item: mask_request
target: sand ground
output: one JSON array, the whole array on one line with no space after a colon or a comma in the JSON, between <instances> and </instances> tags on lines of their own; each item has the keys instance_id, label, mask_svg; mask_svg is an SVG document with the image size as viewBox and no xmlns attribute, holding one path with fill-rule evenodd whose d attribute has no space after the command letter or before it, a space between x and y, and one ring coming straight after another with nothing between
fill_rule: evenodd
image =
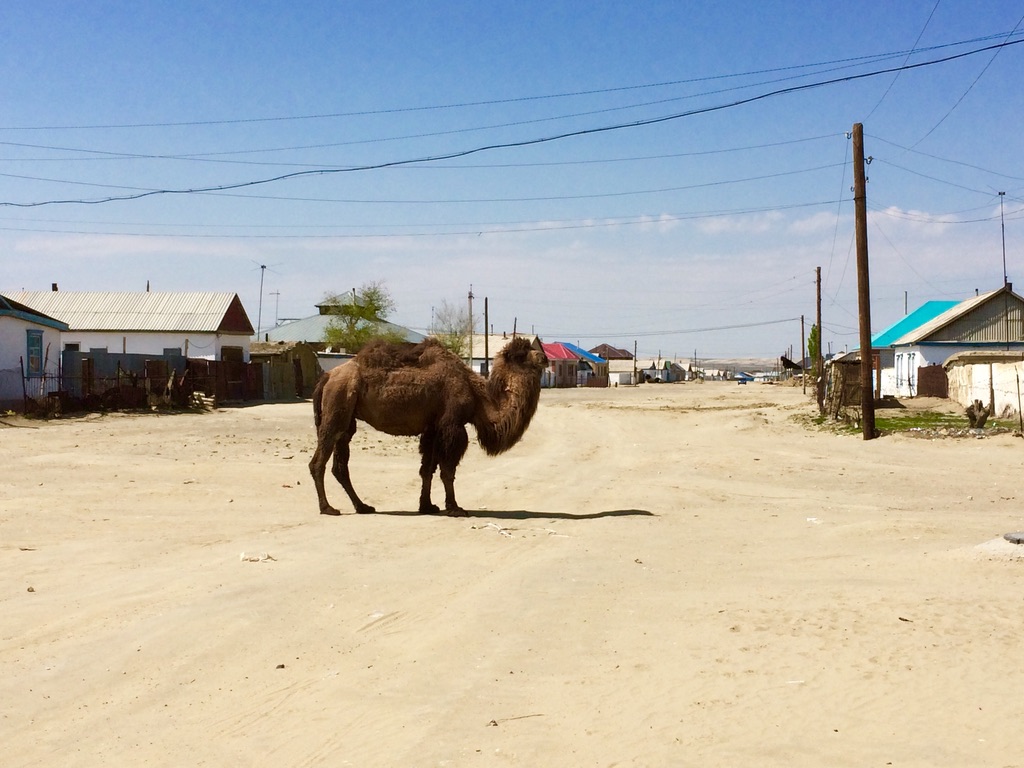
<instances>
[{"instance_id":1,"label":"sand ground","mask_svg":"<svg viewBox=\"0 0 1024 768\"><path fill-rule=\"evenodd\" d=\"M871 441L805 427L813 406L797 387L710 383L544 392L536 419L519 447L496 459L471 446L456 484L469 517L415 516L418 489L416 444L363 429L354 442L352 469L355 486L379 514L320 517L306 466L314 443L310 403L271 404L199 414L97 415L42 423L6 420L0 427L0 763L11 766L1024 766L1024 558L1001 535L1024 529L1024 441L1006 434L980 439L921 440L897 435ZM329 479L331 500L347 513L345 494Z\"/></svg>"}]
</instances>

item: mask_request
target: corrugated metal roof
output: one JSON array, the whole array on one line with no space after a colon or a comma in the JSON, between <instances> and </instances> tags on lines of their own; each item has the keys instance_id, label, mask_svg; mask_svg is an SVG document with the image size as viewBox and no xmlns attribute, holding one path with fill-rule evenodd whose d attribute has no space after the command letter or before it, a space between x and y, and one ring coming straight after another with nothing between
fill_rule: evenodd
<instances>
[{"instance_id":1,"label":"corrugated metal roof","mask_svg":"<svg viewBox=\"0 0 1024 768\"><path fill-rule=\"evenodd\" d=\"M0 295L0 316L10 316L28 322L64 331L68 330L67 324L49 316L33 308L2 295Z\"/></svg>"},{"instance_id":2,"label":"corrugated metal roof","mask_svg":"<svg viewBox=\"0 0 1024 768\"><path fill-rule=\"evenodd\" d=\"M1006 292L1009 296L1014 297L1017 303L1024 301L1007 287L1004 287L975 296L961 302L931 320L892 342L895 345L904 345L920 343L930 338L946 327L966 317L995 297ZM1000 341L1004 339L985 339L989 341ZM963 339L970 342L971 339ZM978 341L982 339L972 339Z\"/></svg>"},{"instance_id":3,"label":"corrugated metal roof","mask_svg":"<svg viewBox=\"0 0 1024 768\"><path fill-rule=\"evenodd\" d=\"M560 342L566 347L580 358L596 364L605 364L607 361L599 356L587 351L576 345L568 342Z\"/></svg>"},{"instance_id":4,"label":"corrugated metal roof","mask_svg":"<svg viewBox=\"0 0 1024 768\"><path fill-rule=\"evenodd\" d=\"M244 313L236 294L227 292L89 292L67 291L23 291L13 295L16 300L65 323L74 331L213 332L221 331L230 309L240 310L243 317ZM245 317L235 331L245 333L245 325L249 326L249 335L254 331Z\"/></svg>"},{"instance_id":5,"label":"corrugated metal roof","mask_svg":"<svg viewBox=\"0 0 1024 768\"><path fill-rule=\"evenodd\" d=\"M542 343L542 347L546 357L550 360L579 360L579 356L562 343L556 342Z\"/></svg>"},{"instance_id":6,"label":"corrugated metal roof","mask_svg":"<svg viewBox=\"0 0 1024 768\"><path fill-rule=\"evenodd\" d=\"M264 331L264 335L268 341L302 341L313 344L324 342L327 327L333 320L337 320L337 315L316 315L305 318L284 323L268 331ZM382 324L386 330L399 333L409 342L418 342L423 340L426 336L407 328L386 322Z\"/></svg>"},{"instance_id":7,"label":"corrugated metal roof","mask_svg":"<svg viewBox=\"0 0 1024 768\"><path fill-rule=\"evenodd\" d=\"M901 337L920 327L960 303L956 301L944 301L936 300L927 302L874 336L872 340L872 347L888 347Z\"/></svg>"}]
</instances>

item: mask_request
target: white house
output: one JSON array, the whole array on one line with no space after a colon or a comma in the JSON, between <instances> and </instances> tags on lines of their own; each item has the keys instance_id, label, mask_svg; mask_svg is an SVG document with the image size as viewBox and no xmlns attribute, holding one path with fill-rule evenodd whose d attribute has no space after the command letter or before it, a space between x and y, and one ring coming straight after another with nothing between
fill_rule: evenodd
<instances>
[{"instance_id":1,"label":"white house","mask_svg":"<svg viewBox=\"0 0 1024 768\"><path fill-rule=\"evenodd\" d=\"M26 394L31 397L43 396L46 379L43 374L55 374L58 368L62 332L67 330L66 324L13 299L0 295L0 410L21 410ZM57 387L57 380L53 377L52 381Z\"/></svg>"},{"instance_id":2,"label":"white house","mask_svg":"<svg viewBox=\"0 0 1024 768\"><path fill-rule=\"evenodd\" d=\"M237 294L228 292L86 292L54 291L23 291L10 295L13 300L67 325L61 339L62 350L81 351L104 351L115 354L179 354L188 358L242 362L249 362L249 346L254 330Z\"/></svg>"},{"instance_id":3,"label":"white house","mask_svg":"<svg viewBox=\"0 0 1024 768\"><path fill-rule=\"evenodd\" d=\"M943 366L952 356L964 352L994 350L1024 353L1024 299L1012 291L1012 285L1007 284L1001 288L981 294L961 302L894 341L894 374L896 395L900 397L923 395L947 396L945 372ZM932 382L938 386L934 389L926 384Z\"/></svg>"}]
</instances>

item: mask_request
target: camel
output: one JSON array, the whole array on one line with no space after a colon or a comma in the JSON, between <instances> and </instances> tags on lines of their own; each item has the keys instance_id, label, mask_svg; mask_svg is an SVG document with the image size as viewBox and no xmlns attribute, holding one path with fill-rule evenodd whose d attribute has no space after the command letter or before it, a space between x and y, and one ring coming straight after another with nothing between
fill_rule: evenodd
<instances>
[{"instance_id":1,"label":"camel","mask_svg":"<svg viewBox=\"0 0 1024 768\"><path fill-rule=\"evenodd\" d=\"M359 499L349 476L349 445L360 420L381 432L401 436L419 436L421 490L418 512L425 515L441 513L431 500L431 480L438 467L445 490L445 511L450 515L466 515L455 499L454 482L457 467L469 444L466 424L473 423L479 443L488 455L499 455L520 441L536 410L539 401L541 373L547 365L547 357L526 339L518 336L498 353L489 379L472 371L453 353L432 338L416 344L394 344L377 340L367 345L352 360L322 375L313 392L314 421L317 429L317 447L308 465L316 487L321 515L340 515L327 499L323 480L327 463L334 454L332 473L349 495L356 513L372 513L377 510Z\"/></svg>"}]
</instances>

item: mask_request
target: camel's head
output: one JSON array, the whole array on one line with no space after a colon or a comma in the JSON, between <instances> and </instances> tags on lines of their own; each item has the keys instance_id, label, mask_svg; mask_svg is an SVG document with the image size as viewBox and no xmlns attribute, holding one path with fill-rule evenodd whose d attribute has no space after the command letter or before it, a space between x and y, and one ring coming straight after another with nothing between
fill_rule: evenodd
<instances>
[{"instance_id":1,"label":"camel's head","mask_svg":"<svg viewBox=\"0 0 1024 768\"><path fill-rule=\"evenodd\" d=\"M504 364L513 367L531 369L539 374L548 366L548 359L543 351L534 347L529 340L523 337L516 337L498 354Z\"/></svg>"}]
</instances>

